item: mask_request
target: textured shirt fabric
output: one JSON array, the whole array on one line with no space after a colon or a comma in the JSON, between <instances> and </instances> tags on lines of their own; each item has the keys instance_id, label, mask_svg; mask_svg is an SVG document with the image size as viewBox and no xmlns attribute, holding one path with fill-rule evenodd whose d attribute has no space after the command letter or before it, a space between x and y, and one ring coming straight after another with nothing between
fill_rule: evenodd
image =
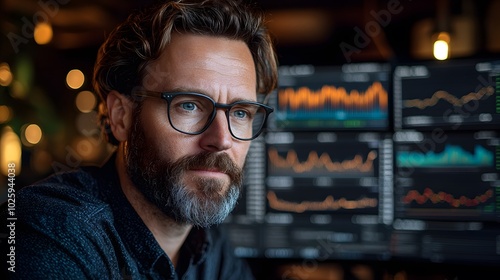
<instances>
[{"instance_id":1,"label":"textured shirt fabric","mask_svg":"<svg viewBox=\"0 0 500 280\"><path fill-rule=\"evenodd\" d=\"M15 272L8 272L11 279L253 279L252 273L245 261L235 257L228 240L222 231L216 227L208 229L193 228L181 248L177 267L175 267L126 198L121 189L115 165L115 155L102 167L82 167L77 170L56 174L33 185L25 187L18 191L16 196L15 247ZM2 227L2 245L6 245L6 241L4 237L8 235L8 228ZM2 207L1 219L7 220L5 203Z\"/></svg>"}]
</instances>

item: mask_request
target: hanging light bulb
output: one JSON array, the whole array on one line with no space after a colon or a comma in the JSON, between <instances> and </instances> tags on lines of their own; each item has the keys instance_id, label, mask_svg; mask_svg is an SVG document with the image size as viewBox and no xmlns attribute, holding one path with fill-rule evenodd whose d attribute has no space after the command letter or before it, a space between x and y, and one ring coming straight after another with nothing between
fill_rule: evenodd
<instances>
[{"instance_id":1,"label":"hanging light bulb","mask_svg":"<svg viewBox=\"0 0 500 280\"><path fill-rule=\"evenodd\" d=\"M433 49L433 54L436 59L441 60L445 60L448 58L449 54L449 49L450 37L449 33L445 32L440 32L437 37L436 41L434 42Z\"/></svg>"}]
</instances>

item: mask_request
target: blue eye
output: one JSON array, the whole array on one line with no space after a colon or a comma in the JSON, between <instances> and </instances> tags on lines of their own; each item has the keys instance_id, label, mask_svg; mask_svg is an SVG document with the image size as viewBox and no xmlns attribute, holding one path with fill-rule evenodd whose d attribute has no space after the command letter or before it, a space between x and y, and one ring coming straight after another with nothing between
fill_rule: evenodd
<instances>
[{"instance_id":1,"label":"blue eye","mask_svg":"<svg viewBox=\"0 0 500 280\"><path fill-rule=\"evenodd\" d=\"M247 117L247 113L245 111L241 110L237 110L233 112L233 115L238 118L242 119L246 117Z\"/></svg>"},{"instance_id":2,"label":"blue eye","mask_svg":"<svg viewBox=\"0 0 500 280\"><path fill-rule=\"evenodd\" d=\"M194 103L190 102L185 102L187 103L183 103L182 102L181 107L186 110L192 111L196 109L196 105Z\"/></svg>"}]
</instances>

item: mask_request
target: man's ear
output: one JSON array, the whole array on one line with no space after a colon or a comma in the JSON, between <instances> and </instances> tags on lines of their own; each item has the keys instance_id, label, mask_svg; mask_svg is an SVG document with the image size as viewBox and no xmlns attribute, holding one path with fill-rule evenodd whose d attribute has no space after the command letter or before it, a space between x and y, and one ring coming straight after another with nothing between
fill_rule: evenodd
<instances>
[{"instance_id":1,"label":"man's ear","mask_svg":"<svg viewBox=\"0 0 500 280\"><path fill-rule=\"evenodd\" d=\"M124 95L114 90L108 93L107 100L107 106L109 121L110 128L115 138L120 142L126 141L128 137L132 121L133 102Z\"/></svg>"}]
</instances>

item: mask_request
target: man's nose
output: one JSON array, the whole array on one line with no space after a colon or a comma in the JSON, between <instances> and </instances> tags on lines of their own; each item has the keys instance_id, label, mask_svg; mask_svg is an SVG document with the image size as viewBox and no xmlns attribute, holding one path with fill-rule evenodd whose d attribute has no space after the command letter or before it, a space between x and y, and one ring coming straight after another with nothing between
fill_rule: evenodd
<instances>
[{"instance_id":1,"label":"man's nose","mask_svg":"<svg viewBox=\"0 0 500 280\"><path fill-rule=\"evenodd\" d=\"M201 134L201 142L202 148L208 151L219 151L226 150L232 147L233 140L229 128L229 126L225 111L220 109L216 111L214 119L206 131Z\"/></svg>"}]
</instances>

